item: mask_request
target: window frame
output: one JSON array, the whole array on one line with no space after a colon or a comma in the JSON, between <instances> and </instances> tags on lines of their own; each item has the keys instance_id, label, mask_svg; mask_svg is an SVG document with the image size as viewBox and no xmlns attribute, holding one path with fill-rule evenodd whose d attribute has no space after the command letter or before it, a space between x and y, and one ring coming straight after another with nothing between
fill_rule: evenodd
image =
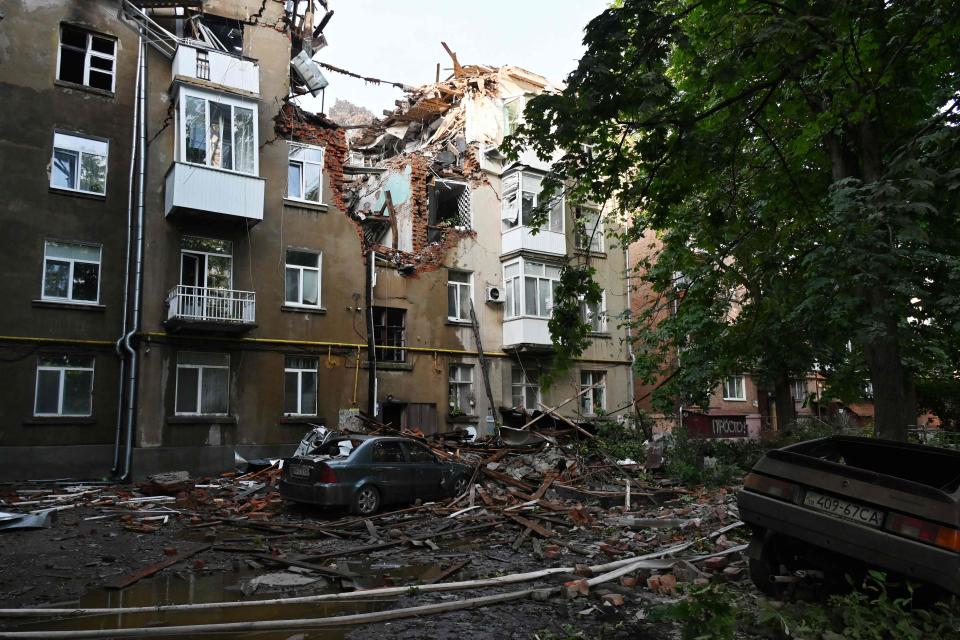
<instances>
[{"instance_id":1,"label":"window frame","mask_svg":"<svg viewBox=\"0 0 960 640\"><path fill-rule=\"evenodd\" d=\"M475 405L474 365L469 363L457 362L448 364L448 407L459 411L464 415L474 415ZM466 406L461 406L461 390L466 387L466 393L468 397L474 399L474 405L471 405L469 399ZM450 406L450 399L455 399L454 406ZM461 376L465 372L469 375L465 378Z\"/></svg>"},{"instance_id":2,"label":"window frame","mask_svg":"<svg viewBox=\"0 0 960 640\"><path fill-rule=\"evenodd\" d=\"M60 129L54 129L54 133L51 154L49 184L50 188L61 192L78 193L100 197L106 197L109 169L109 149L110 143L109 139ZM93 156L103 158L104 171L103 182L103 191L95 191L81 188L81 175L84 156ZM58 151L71 154L76 158L76 174L73 181L74 186L67 186L57 185L53 183L55 171L56 156ZM80 150L79 145L75 147L58 145L58 137L84 140L105 145L105 149L103 155Z\"/></svg>"},{"instance_id":3,"label":"window frame","mask_svg":"<svg viewBox=\"0 0 960 640\"><path fill-rule=\"evenodd\" d=\"M600 415L596 410L598 407L602 413L606 411L606 401L607 397L606 388L606 371L602 370L581 370L580 375L580 387L579 391L582 393L579 404L581 410L581 414L587 416L595 416ZM585 411L584 401L590 399L589 407L590 411ZM596 400L596 395L598 391L600 394L600 401L599 406ZM589 391L583 392L589 387L594 385L598 385Z\"/></svg>"},{"instance_id":4,"label":"window frame","mask_svg":"<svg viewBox=\"0 0 960 640\"><path fill-rule=\"evenodd\" d=\"M93 416L93 392L95 380L95 355L78 355L73 357L89 359L90 366L64 365L46 365L40 364L45 357L52 357L58 355L69 357L69 354L50 354L46 356L42 354L37 357L33 413L34 417L49 417L84 418ZM89 400L90 410L86 413L75 414L71 413L64 413L64 395L67 371L90 371ZM42 371L58 371L58 384L57 413L42 413L38 411L38 406L40 382L40 375Z\"/></svg>"},{"instance_id":5,"label":"window frame","mask_svg":"<svg viewBox=\"0 0 960 640\"><path fill-rule=\"evenodd\" d=\"M532 211L540 205L540 198L543 188L542 184L544 176L536 172L519 169L501 176L501 221L503 233L522 228L533 229L524 223L523 195L529 193L532 197ZM548 216L547 225L539 229L540 232L546 232L562 234L566 234L566 198L562 193L555 196L555 201L551 207ZM532 180L536 181L536 191L530 191L525 184L525 176L529 176ZM559 229L554 229L554 223L558 223ZM513 213L517 214L514 219Z\"/></svg>"},{"instance_id":6,"label":"window frame","mask_svg":"<svg viewBox=\"0 0 960 640\"><path fill-rule=\"evenodd\" d=\"M723 381L722 395L724 401L746 401L746 377L742 374L736 374L734 375L726 376ZM739 380L740 391L741 395L739 396L734 396L728 393L730 391L729 386L729 382ZM733 391L736 392L736 382L733 386Z\"/></svg>"},{"instance_id":7,"label":"window frame","mask_svg":"<svg viewBox=\"0 0 960 640\"><path fill-rule=\"evenodd\" d=\"M402 308L381 306L374 306L374 338L377 361L385 363L406 363L406 309ZM402 324L389 324L389 317L391 312L398 312ZM400 344L393 344L389 341L390 331L396 332L399 328ZM399 348L383 348L385 347L401 347ZM385 340L381 341L381 334Z\"/></svg>"},{"instance_id":8,"label":"window frame","mask_svg":"<svg viewBox=\"0 0 960 640\"><path fill-rule=\"evenodd\" d=\"M313 356L293 355L286 355L284 363L284 381L283 416L314 416L318 415L319 359ZM303 373L312 373L314 376L314 404L312 412L303 412ZM287 375L292 373L296 375L297 383L296 387L297 391L296 402L297 408L297 412L290 412L286 411L287 404L286 387L286 379ZM308 360L312 360L314 364L313 368L308 368L291 366L290 361L291 358Z\"/></svg>"},{"instance_id":9,"label":"window frame","mask_svg":"<svg viewBox=\"0 0 960 640\"><path fill-rule=\"evenodd\" d=\"M473 273L468 271L452 269L449 269L447 285L448 293L448 300L447 319L452 322L468 323L471 322L469 310L460 309L461 303L461 288L467 289L467 295L471 304L475 306L474 298ZM456 293L454 299L459 314L451 315L450 302L450 291L451 287L455 289ZM466 275L467 282L455 281L450 279L450 274L455 274Z\"/></svg>"},{"instance_id":10,"label":"window frame","mask_svg":"<svg viewBox=\"0 0 960 640\"><path fill-rule=\"evenodd\" d=\"M595 206L581 203L577 203L572 206L572 211L575 229L574 236L574 245L577 250L582 251L587 251L595 253L603 253L605 249L604 240L604 225L601 216L600 208ZM597 222L596 231L591 238L595 244L587 246L585 241L592 236L589 235L592 229L588 229L586 219L583 223L584 233L580 233L580 228L581 220L585 217L583 211L589 211L591 216L596 216Z\"/></svg>"},{"instance_id":11,"label":"window frame","mask_svg":"<svg viewBox=\"0 0 960 640\"><path fill-rule=\"evenodd\" d=\"M287 247L285 251L284 286L284 306L311 309L318 309L322 308L322 262L323 252L318 250L295 247ZM303 285L304 275L304 271L315 271L317 284L316 296L317 302L313 304L303 302L304 296L304 289ZM286 277L288 270L296 270L298 280L299 302L292 302L287 299L286 282ZM312 267L301 265L291 265L289 262L289 253L293 251L312 254L317 257L317 267Z\"/></svg>"},{"instance_id":12,"label":"window frame","mask_svg":"<svg viewBox=\"0 0 960 640\"><path fill-rule=\"evenodd\" d=\"M526 391L529 389L535 389L536 397L535 403L539 404L542 403L542 391L538 372L533 380L527 370L519 365L513 365L511 368L511 399L512 407L522 407L531 411L538 409L538 406L532 407L528 407L524 404L518 404L514 401L517 397L517 389L521 390L521 397L526 403ZM514 379L519 372L521 380L518 382Z\"/></svg>"},{"instance_id":13,"label":"window frame","mask_svg":"<svg viewBox=\"0 0 960 640\"><path fill-rule=\"evenodd\" d=\"M89 305L95 306L100 304L103 249L102 244L70 241L63 241L51 239L45 239L41 279L41 291L40 300L50 302L74 304ZM48 250L50 243L90 247L98 249L98 257L96 262L74 258L51 258L49 259L68 263L67 297L48 296L46 292ZM84 264L97 264L97 294L94 300L73 299L73 294L75 266L77 262Z\"/></svg>"},{"instance_id":14,"label":"window frame","mask_svg":"<svg viewBox=\"0 0 960 640\"><path fill-rule=\"evenodd\" d=\"M324 180L324 167L326 155L324 146L314 145L293 141L288 141L288 169L287 192L285 197L290 200L312 204L324 204L323 194ZM312 200L304 197L305 191L304 177L305 179L304 164L318 165L320 170L320 181L317 200ZM295 164L300 165L300 178L299 183L301 196L294 196L289 193L289 167ZM309 149L319 151L321 155L321 159L317 161L303 159L295 160L290 158L291 152L296 148Z\"/></svg>"},{"instance_id":15,"label":"window frame","mask_svg":"<svg viewBox=\"0 0 960 640\"><path fill-rule=\"evenodd\" d=\"M56 80L70 85L87 87L96 91L107 91L113 95L116 91L117 61L117 46L118 40L115 36L93 31L87 28L75 25L68 22L61 22L58 33ZM70 80L61 79L62 65L62 51L64 47L71 50L84 53L83 83L77 83ZM96 72L111 75L111 88L108 90L93 86L89 82L92 57L109 60L113 63L110 70L95 68ZM63 40L63 30L64 26L82 32L86 35L86 42L85 49L81 49L75 45L65 44ZM113 54L108 54L94 50L92 46L93 37L111 41L113 45Z\"/></svg>"},{"instance_id":16,"label":"window frame","mask_svg":"<svg viewBox=\"0 0 960 640\"><path fill-rule=\"evenodd\" d=\"M190 417L195 416L229 416L231 391L230 378L230 353L208 352L178 351L175 363L176 371L174 389L174 415ZM203 404L202 399L204 369L225 369L227 373L227 382L226 405L224 412L209 413L202 411ZM181 369L198 369L198 374L196 388L196 412L182 412L178 410L179 404L180 387L179 382ZM181 363L181 356L195 353L213 356L226 356L226 365Z\"/></svg>"},{"instance_id":17,"label":"window frame","mask_svg":"<svg viewBox=\"0 0 960 640\"><path fill-rule=\"evenodd\" d=\"M243 176L252 176L259 177L259 110L256 102L243 100L219 93L200 90L192 87L179 86L176 111L178 116L176 138L177 147L175 153L178 162L217 171L223 171ZM221 158L221 166L213 166L210 162L210 148L209 141L211 102L229 106L231 110L231 168L225 168ZM205 163L198 163L187 159L186 129L186 108L187 98L202 99L205 103ZM235 136L236 126L236 108L246 109L252 111L252 153L253 167L251 172L236 170L236 140Z\"/></svg>"},{"instance_id":18,"label":"window frame","mask_svg":"<svg viewBox=\"0 0 960 640\"><path fill-rule=\"evenodd\" d=\"M547 268L563 270L561 266L543 260L531 260L521 256L502 264L502 271L505 295L504 296L505 305L504 314L505 319L529 318L550 320L555 306L555 293L560 281L560 274L555 279L547 275ZM532 313L526 308L526 282L528 278L537 279L536 288L537 309ZM540 292L543 282L550 282L547 300L548 312L545 316L539 313ZM540 274L526 273L528 265L538 265L542 268ZM518 274L507 277L507 267L518 266Z\"/></svg>"},{"instance_id":19,"label":"window frame","mask_svg":"<svg viewBox=\"0 0 960 640\"><path fill-rule=\"evenodd\" d=\"M604 334L609 332L607 311L606 304L606 292L605 289L601 291L601 299L596 314L599 319L599 327L595 329L592 323L587 316L587 312L592 312L589 304L581 297L579 301L581 320L584 324L590 325L590 333L595 334Z\"/></svg>"}]
</instances>

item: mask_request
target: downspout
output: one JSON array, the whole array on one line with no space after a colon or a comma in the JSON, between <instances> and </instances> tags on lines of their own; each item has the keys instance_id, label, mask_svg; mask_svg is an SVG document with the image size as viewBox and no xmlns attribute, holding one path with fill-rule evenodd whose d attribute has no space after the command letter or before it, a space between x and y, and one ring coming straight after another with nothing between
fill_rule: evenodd
<instances>
[{"instance_id":1,"label":"downspout","mask_svg":"<svg viewBox=\"0 0 960 640\"><path fill-rule=\"evenodd\" d=\"M372 418L376 418L377 396L377 358L375 348L374 315L373 304L373 285L375 270L376 253L371 249L367 252L368 260L368 265L365 291L367 335L368 367L368 396L367 409L368 415Z\"/></svg>"},{"instance_id":2,"label":"downspout","mask_svg":"<svg viewBox=\"0 0 960 640\"><path fill-rule=\"evenodd\" d=\"M137 374L137 353L131 344L131 339L139 329L143 262L144 231L143 233L144 219L145 159L146 145L145 116L146 99L144 89L147 80L145 45L141 29L138 75L140 79L138 91L140 151L138 165L137 244L133 302L130 331L124 336L123 344L130 357L130 364L128 373L126 435L126 449L123 474L118 479L125 482L130 479L132 454Z\"/></svg>"},{"instance_id":3,"label":"downspout","mask_svg":"<svg viewBox=\"0 0 960 640\"><path fill-rule=\"evenodd\" d=\"M629 395L633 406L634 416L636 419L638 412L638 408L636 404L635 381L635 375L634 370L635 362L635 358L632 341L632 329L630 324L633 320L632 311L632 297L631 299L633 270L630 264L629 249L628 245L624 245L624 256L627 273L625 278L626 290L626 307L630 320L626 325L626 334L628 353L630 362L629 375Z\"/></svg>"},{"instance_id":4,"label":"downspout","mask_svg":"<svg viewBox=\"0 0 960 640\"><path fill-rule=\"evenodd\" d=\"M115 344L115 350L120 361L119 380L117 399L117 415L114 450L114 458L111 473L115 475L119 472L120 460L121 435L123 423L123 400L125 380L125 368L126 360L123 348L123 342L127 332L127 326L132 233L134 180L138 146L138 121L140 74L140 59L143 53L143 41L141 33L138 46L138 58L135 85L130 164L128 183L128 217L126 239L125 261L122 314L122 326L121 333Z\"/></svg>"}]
</instances>

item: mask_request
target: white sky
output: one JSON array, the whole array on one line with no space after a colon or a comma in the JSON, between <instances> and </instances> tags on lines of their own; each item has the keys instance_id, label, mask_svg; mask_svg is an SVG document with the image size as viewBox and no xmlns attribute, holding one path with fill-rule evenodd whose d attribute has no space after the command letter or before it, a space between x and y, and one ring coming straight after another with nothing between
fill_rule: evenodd
<instances>
[{"instance_id":1,"label":"white sky","mask_svg":"<svg viewBox=\"0 0 960 640\"><path fill-rule=\"evenodd\" d=\"M587 22L606 8L610 0L492 0L466 2L462 0L327 0L335 13L324 31L330 45L316 53L315 59L359 74L412 85L434 82L437 62L441 63L441 78L449 76L452 62L439 43L444 40L457 55L460 64L515 65L560 82L574 68L582 52L582 31ZM385 85L378 86L323 69L330 84L326 90L325 105L328 109L339 97L369 109L378 117L404 94L401 90ZM320 111L320 98L302 101L305 108Z\"/></svg>"}]
</instances>

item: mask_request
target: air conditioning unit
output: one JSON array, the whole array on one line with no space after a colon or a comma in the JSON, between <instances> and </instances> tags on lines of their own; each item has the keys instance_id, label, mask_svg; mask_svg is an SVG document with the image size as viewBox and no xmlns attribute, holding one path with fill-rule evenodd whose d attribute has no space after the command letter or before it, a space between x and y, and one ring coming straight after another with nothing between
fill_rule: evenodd
<instances>
[{"instance_id":1,"label":"air conditioning unit","mask_svg":"<svg viewBox=\"0 0 960 640\"><path fill-rule=\"evenodd\" d=\"M496 286L488 286L486 296L486 302L496 304L504 304L503 294L501 288Z\"/></svg>"}]
</instances>

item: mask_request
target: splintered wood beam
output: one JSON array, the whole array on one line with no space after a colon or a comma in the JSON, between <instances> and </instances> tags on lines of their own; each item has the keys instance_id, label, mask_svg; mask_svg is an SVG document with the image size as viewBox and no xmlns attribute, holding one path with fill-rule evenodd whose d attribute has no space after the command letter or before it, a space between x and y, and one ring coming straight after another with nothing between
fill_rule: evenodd
<instances>
[{"instance_id":1,"label":"splintered wood beam","mask_svg":"<svg viewBox=\"0 0 960 640\"><path fill-rule=\"evenodd\" d=\"M441 44L449 56L451 57L454 69L454 77L461 77L464 75L464 71L461 65L458 60L455 52L453 52L445 42L441 42Z\"/></svg>"}]
</instances>

